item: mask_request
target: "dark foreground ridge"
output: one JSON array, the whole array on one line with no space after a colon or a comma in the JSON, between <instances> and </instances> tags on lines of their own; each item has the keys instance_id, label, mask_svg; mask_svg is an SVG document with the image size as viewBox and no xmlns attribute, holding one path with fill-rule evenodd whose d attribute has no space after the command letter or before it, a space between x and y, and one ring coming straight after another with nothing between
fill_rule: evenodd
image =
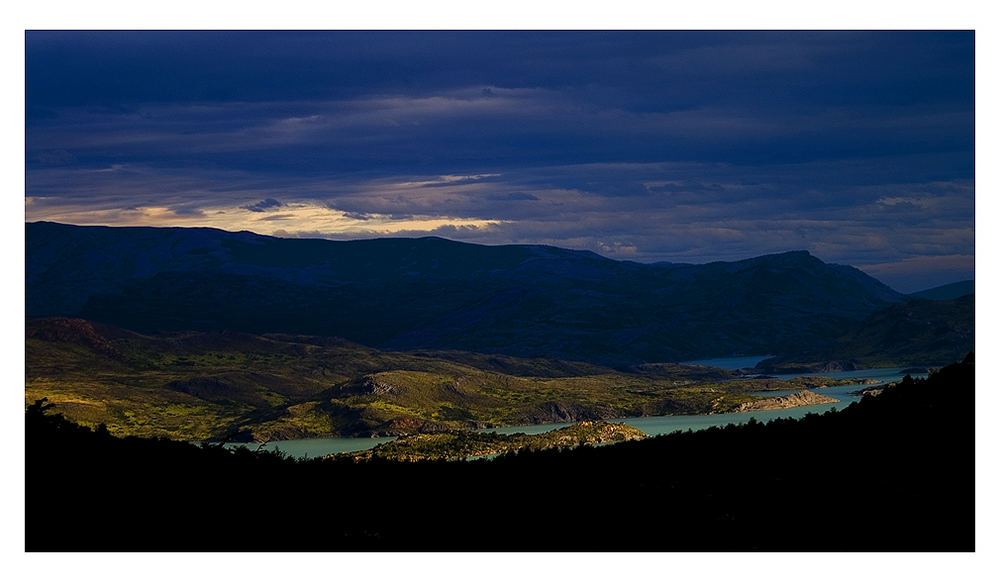
<instances>
[{"instance_id":1,"label":"dark foreground ridge","mask_svg":"<svg viewBox=\"0 0 1000 582\"><path fill-rule=\"evenodd\" d=\"M26 549L30 551L415 550L892 551L974 551L974 364L971 356L922 380L908 379L840 412L665 436L607 446L517 453L488 461L400 462L335 460L292 461L275 454L130 437L121 439L72 424L36 403L26 414Z\"/></svg>"}]
</instances>

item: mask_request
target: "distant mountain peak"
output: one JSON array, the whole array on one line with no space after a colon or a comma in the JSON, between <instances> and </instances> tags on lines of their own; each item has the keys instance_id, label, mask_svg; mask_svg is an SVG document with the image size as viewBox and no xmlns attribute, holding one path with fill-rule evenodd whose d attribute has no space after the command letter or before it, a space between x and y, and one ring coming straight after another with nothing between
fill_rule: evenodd
<instances>
[{"instance_id":1,"label":"distant mountain peak","mask_svg":"<svg viewBox=\"0 0 1000 582\"><path fill-rule=\"evenodd\" d=\"M791 250L783 252L763 255L748 260L773 261L815 261L822 262L821 260L814 256L807 250Z\"/></svg>"}]
</instances>

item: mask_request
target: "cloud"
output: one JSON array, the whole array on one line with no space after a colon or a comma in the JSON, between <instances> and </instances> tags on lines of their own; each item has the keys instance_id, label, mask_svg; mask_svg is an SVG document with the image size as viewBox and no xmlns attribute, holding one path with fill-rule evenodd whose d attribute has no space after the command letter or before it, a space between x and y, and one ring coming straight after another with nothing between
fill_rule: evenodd
<instances>
[{"instance_id":1,"label":"cloud","mask_svg":"<svg viewBox=\"0 0 1000 582\"><path fill-rule=\"evenodd\" d=\"M473 243L540 242L606 252L600 245L626 241L635 246L632 259L696 262L733 259L803 247L828 260L850 264L894 260L922 254L966 254L973 249L974 184L968 180L868 184L894 177L891 167L902 162L886 159L871 162L819 163L747 167L696 163L586 164L529 168L482 180L456 179L460 174L375 177L326 175L264 180L254 173L164 169L131 165L127 171L93 174L58 167L32 173L28 183L27 219L94 223L94 216L127 208L167 207L175 217L196 212L215 213L213 222L223 228L262 230L260 216L265 210L280 211L281 222L317 220L318 224L299 228L335 234L346 232L426 232L444 224L493 225L489 230L459 233ZM844 183L850 175L861 184ZM250 195L261 202L245 204ZM840 178L832 184L826 175ZM300 202L279 203L282 198Z\"/></svg>"},{"instance_id":2,"label":"cloud","mask_svg":"<svg viewBox=\"0 0 1000 582\"><path fill-rule=\"evenodd\" d=\"M38 151L35 155L35 160L40 164L44 166L62 166L71 165L79 161L77 157L69 151L62 149L48 150Z\"/></svg>"},{"instance_id":3,"label":"cloud","mask_svg":"<svg viewBox=\"0 0 1000 582\"><path fill-rule=\"evenodd\" d=\"M341 238L432 233L480 243L546 243L645 261L707 262L803 248L829 261L868 265L911 264L927 270L945 266L919 258L974 254L974 35L970 32L659 32L335 32L125 33L31 31L26 38L25 217L88 224L193 225Z\"/></svg>"},{"instance_id":4,"label":"cloud","mask_svg":"<svg viewBox=\"0 0 1000 582\"><path fill-rule=\"evenodd\" d=\"M606 243L602 241L597 241L597 249L603 254L614 257L631 256L635 256L638 251L638 247L633 244L620 242L616 241L611 243Z\"/></svg>"},{"instance_id":5,"label":"cloud","mask_svg":"<svg viewBox=\"0 0 1000 582\"><path fill-rule=\"evenodd\" d=\"M894 262L864 265L858 266L861 270L889 284L901 292L910 293L960 280L975 279L975 256L970 255L949 255L912 257Z\"/></svg>"},{"instance_id":6,"label":"cloud","mask_svg":"<svg viewBox=\"0 0 1000 582\"><path fill-rule=\"evenodd\" d=\"M282 203L282 213L260 216L260 210L241 206L213 206L200 209L174 209L163 206L142 206L95 209L87 204L62 204L51 201L40 207L37 198L32 198L26 206L29 221L43 220L83 225L158 226L212 227L231 231L250 230L261 234L274 235L281 233L311 232L326 238L389 235L399 233L422 235L442 229L485 229L504 221L429 214L400 216L377 214L369 214L362 217L317 203ZM274 204L268 204L266 208L274 208Z\"/></svg>"},{"instance_id":7,"label":"cloud","mask_svg":"<svg viewBox=\"0 0 1000 582\"><path fill-rule=\"evenodd\" d=\"M284 204L273 198L267 198L267 199L248 205L241 207L254 212L263 212L284 206Z\"/></svg>"},{"instance_id":8,"label":"cloud","mask_svg":"<svg viewBox=\"0 0 1000 582\"><path fill-rule=\"evenodd\" d=\"M526 192L518 191L514 192L490 194L486 197L490 200L499 201L536 201L540 199L536 195Z\"/></svg>"}]
</instances>

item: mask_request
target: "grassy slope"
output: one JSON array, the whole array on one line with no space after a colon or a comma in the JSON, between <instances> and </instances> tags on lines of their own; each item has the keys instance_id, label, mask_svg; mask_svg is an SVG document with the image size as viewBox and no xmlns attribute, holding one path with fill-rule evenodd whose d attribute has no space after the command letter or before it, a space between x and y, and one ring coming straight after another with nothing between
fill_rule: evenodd
<instances>
[{"instance_id":1,"label":"grassy slope","mask_svg":"<svg viewBox=\"0 0 1000 582\"><path fill-rule=\"evenodd\" d=\"M652 366L647 374L640 370L624 372L587 364L445 352L429 354L382 352L337 339L287 335L256 335L237 333L181 333L151 337L81 320L52 318L28 321L26 345L26 401L47 398L68 418L92 427L103 422L113 434L199 439L233 436L266 440L338 435L403 434L441 430L658 414L724 412L757 398L747 391L812 388L831 381L800 380L788 382L772 380L735 381L729 371L698 366Z\"/></svg>"}]
</instances>

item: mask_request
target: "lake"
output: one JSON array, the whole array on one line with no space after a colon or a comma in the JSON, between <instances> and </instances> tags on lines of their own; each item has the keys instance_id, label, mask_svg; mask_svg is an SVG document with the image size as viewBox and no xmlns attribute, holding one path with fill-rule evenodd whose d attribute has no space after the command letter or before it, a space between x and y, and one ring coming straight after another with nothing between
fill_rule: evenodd
<instances>
[{"instance_id":1,"label":"lake","mask_svg":"<svg viewBox=\"0 0 1000 582\"><path fill-rule=\"evenodd\" d=\"M747 422L752 418L762 422L780 418L800 418L810 413L823 413L831 409L843 409L853 402L860 400L860 395L850 393L873 385L864 384L850 384L812 390L816 393L829 396L840 401L835 403L798 407L786 409L705 415L680 415L639 417L612 419L608 422L620 422L635 427L652 436L687 430L697 430L730 424L741 424ZM820 376L838 379L869 378L877 380L881 383L887 383L899 381L906 375L902 373L903 368L882 368L859 371L834 372L819 374L788 374L775 376L782 379L788 379L804 376ZM515 426L484 430L505 434L521 432L529 434L536 434L572 425L574 423L552 423L550 424ZM754 392L754 394L771 397L784 396L798 391L796 390ZM926 377L926 374L910 374L915 378Z\"/></svg>"},{"instance_id":2,"label":"lake","mask_svg":"<svg viewBox=\"0 0 1000 582\"><path fill-rule=\"evenodd\" d=\"M761 423L780 418L800 418L810 413L823 413L832 409L842 409L861 398L849 392L872 386L859 383L813 390L818 393L837 399L837 403L798 407L787 409L706 415L681 415L640 417L609 419L610 422L621 422L640 429L648 435L653 436L688 430L698 430L731 424L742 424L753 418ZM376 437L372 438L324 438L276 441L265 444L264 450L277 450L297 458L312 458L330 454L370 449L381 443L393 441L396 437ZM774 375L781 380L804 376L820 376L838 379L871 378L883 383L896 382L903 378L902 368L879 368L866 370L804 374L788 374ZM504 434L522 433L537 434L573 425L572 422L515 426L482 430ZM765 359L770 356L749 356L737 358L726 358L698 361L720 367L723 362L732 369L748 366L742 364L754 358ZM796 390L756 392L762 396L786 396ZM255 448L256 444L245 445L233 443L225 446L247 446ZM926 377L926 374L912 374L913 378Z\"/></svg>"},{"instance_id":3,"label":"lake","mask_svg":"<svg viewBox=\"0 0 1000 582\"><path fill-rule=\"evenodd\" d=\"M321 438L273 441L265 444L261 449L270 451L277 450L295 458L313 458L332 454L370 449L381 443L393 441L396 437L345 437L341 438ZM226 443L226 448L239 447L247 447L255 449L260 445L256 443Z\"/></svg>"}]
</instances>

